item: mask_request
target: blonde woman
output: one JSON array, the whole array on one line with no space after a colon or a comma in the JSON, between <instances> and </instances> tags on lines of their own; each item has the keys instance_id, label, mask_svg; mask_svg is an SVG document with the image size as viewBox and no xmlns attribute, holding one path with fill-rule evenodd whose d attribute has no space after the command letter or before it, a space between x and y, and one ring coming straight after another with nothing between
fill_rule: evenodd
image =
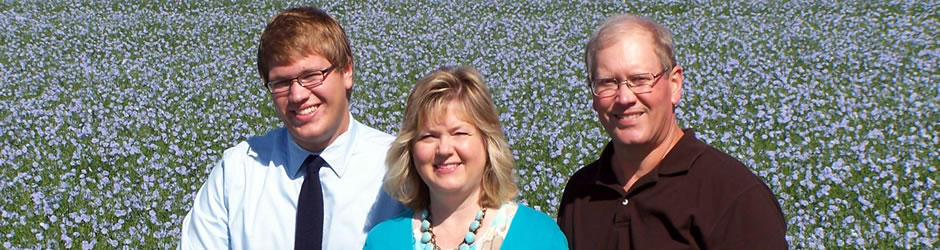
<instances>
[{"instance_id":1,"label":"blonde woman","mask_svg":"<svg viewBox=\"0 0 940 250\"><path fill-rule=\"evenodd\" d=\"M365 249L567 249L567 242L554 220L544 214L513 201L517 191L513 178L513 157L505 139L494 104L480 74L472 68L463 67L455 70L443 68L426 76L418 81L408 98L401 130L389 150L386 162L388 166L384 188L390 195L408 206L409 210L378 225L367 236Z\"/></svg>"}]
</instances>

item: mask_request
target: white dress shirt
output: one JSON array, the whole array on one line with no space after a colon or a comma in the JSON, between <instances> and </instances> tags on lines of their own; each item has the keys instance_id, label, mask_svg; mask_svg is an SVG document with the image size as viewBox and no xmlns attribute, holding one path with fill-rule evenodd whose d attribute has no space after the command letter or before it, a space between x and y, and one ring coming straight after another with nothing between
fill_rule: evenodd
<instances>
[{"instance_id":1,"label":"white dress shirt","mask_svg":"<svg viewBox=\"0 0 940 250\"><path fill-rule=\"evenodd\" d=\"M262 136L252 137L225 151L222 158L212 170L206 182L196 194L194 206L186 216L182 224L180 249L292 249L294 245L296 216L299 193L306 174L301 165L308 155L318 154L328 163L319 172L324 198L323 249L361 249L367 235L373 226L400 213L405 207L382 190L382 186L386 167L384 162L388 148L394 137L361 124L350 116L349 129L321 152L308 152L296 144L285 128L276 129Z\"/></svg>"}]
</instances>

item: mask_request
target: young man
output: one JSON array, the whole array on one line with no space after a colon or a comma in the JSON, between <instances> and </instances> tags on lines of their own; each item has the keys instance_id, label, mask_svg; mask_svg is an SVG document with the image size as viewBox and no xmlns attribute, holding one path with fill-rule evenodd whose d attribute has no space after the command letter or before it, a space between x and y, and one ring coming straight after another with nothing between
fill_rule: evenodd
<instances>
[{"instance_id":1,"label":"young man","mask_svg":"<svg viewBox=\"0 0 940 250\"><path fill-rule=\"evenodd\" d=\"M778 203L769 188L755 175L736 159L697 140L692 129L683 130L677 124L674 109L682 95L683 68L676 63L674 42L668 30L647 19L630 15L618 15L607 20L592 36L587 46L585 58L595 113L611 139L598 159L576 172L567 183L559 209L558 222L573 249L786 249L786 224Z\"/></svg>"},{"instance_id":2,"label":"young man","mask_svg":"<svg viewBox=\"0 0 940 250\"><path fill-rule=\"evenodd\" d=\"M361 124L351 116L349 109L354 74L353 57L347 37L338 22L322 10L310 7L290 9L279 13L270 21L262 34L258 51L258 70L283 126L264 135L253 137L226 151L196 195L194 205L182 224L181 248L212 249L357 249L361 249L367 234L374 225L399 213L405 208L381 190L386 168L384 162L392 136Z\"/></svg>"}]
</instances>

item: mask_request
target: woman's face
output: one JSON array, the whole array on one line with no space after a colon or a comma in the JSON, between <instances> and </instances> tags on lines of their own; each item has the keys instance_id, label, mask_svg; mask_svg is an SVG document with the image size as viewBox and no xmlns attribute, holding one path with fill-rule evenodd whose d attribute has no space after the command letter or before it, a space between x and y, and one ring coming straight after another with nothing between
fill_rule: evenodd
<instances>
[{"instance_id":1,"label":"woman's face","mask_svg":"<svg viewBox=\"0 0 940 250\"><path fill-rule=\"evenodd\" d=\"M487 162L487 154L482 134L475 125L461 118L470 116L463 114L463 108L451 101L441 114L425 122L424 126L418 128L417 137L412 147L412 159L421 178L429 187L432 197L443 195L469 195L480 191L484 169Z\"/></svg>"}]
</instances>

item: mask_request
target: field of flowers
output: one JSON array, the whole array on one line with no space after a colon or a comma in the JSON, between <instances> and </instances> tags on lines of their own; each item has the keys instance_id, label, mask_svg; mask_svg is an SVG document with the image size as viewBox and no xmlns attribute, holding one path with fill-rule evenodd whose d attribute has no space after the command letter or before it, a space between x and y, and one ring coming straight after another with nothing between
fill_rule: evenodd
<instances>
[{"instance_id":1,"label":"field of flowers","mask_svg":"<svg viewBox=\"0 0 940 250\"><path fill-rule=\"evenodd\" d=\"M796 248L940 248L940 92L940 3L934 1L847 2L785 1L730 2L722 1L557 2L553 1L401 1L346 1L317 3L340 20L350 37L356 58L356 82L352 113L363 122L394 135L400 122L405 97L416 79L442 65L474 65L487 77L517 161L522 201L554 215L566 179L582 165L595 159L607 139L592 113L581 60L588 35L611 13L630 12L648 16L672 29L677 40L679 61L686 71L685 94L677 110L681 126L694 128L701 139L736 157L765 180L778 197L789 224L787 240ZM280 125L254 68L256 45L266 21L279 10L302 3L230 0L207 3L187 0L170 3L122 1L0 1L0 248L166 248L175 246L183 217L192 205L193 196L224 149Z\"/></svg>"}]
</instances>

